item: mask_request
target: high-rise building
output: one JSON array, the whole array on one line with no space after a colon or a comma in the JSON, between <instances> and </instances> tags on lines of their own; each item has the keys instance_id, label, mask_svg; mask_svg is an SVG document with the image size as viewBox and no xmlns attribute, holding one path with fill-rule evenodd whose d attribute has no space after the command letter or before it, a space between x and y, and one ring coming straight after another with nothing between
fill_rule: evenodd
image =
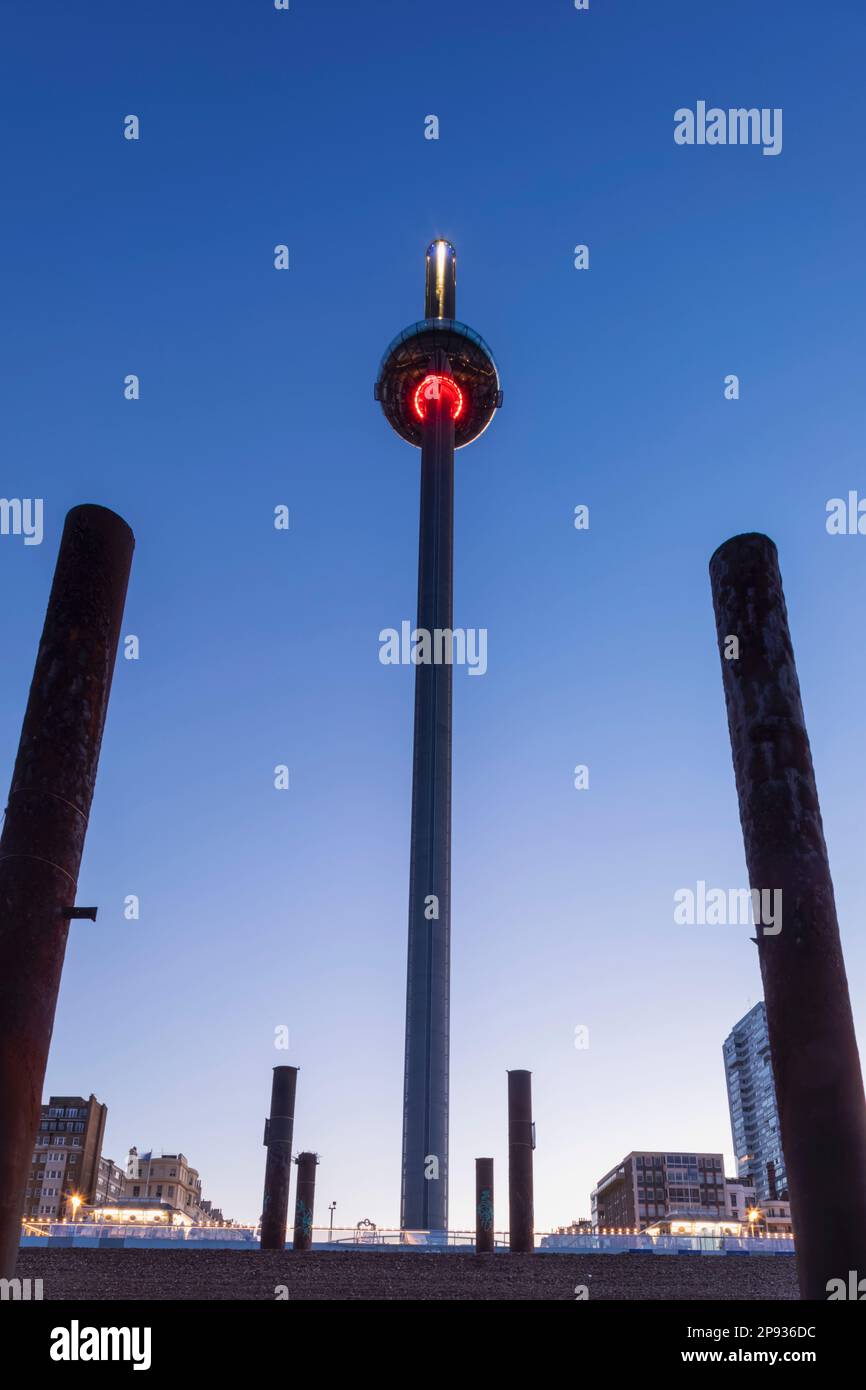
<instances>
[{"instance_id":1,"label":"high-rise building","mask_svg":"<svg viewBox=\"0 0 866 1390\"><path fill-rule=\"evenodd\" d=\"M30 1176L25 1193L24 1217L59 1220L72 1215L71 1198L80 1198L82 1204L93 1204L97 1193L100 1160L108 1106L98 1102L92 1093L88 1099L78 1096L52 1096L41 1108L41 1116L34 1149Z\"/></svg>"},{"instance_id":2,"label":"high-rise building","mask_svg":"<svg viewBox=\"0 0 866 1390\"><path fill-rule=\"evenodd\" d=\"M592 1222L594 1229L611 1228L639 1228L672 1215L722 1218L727 1214L723 1155L707 1153L667 1153L656 1151L633 1152L601 1178L591 1195Z\"/></svg>"},{"instance_id":3,"label":"high-rise building","mask_svg":"<svg viewBox=\"0 0 866 1390\"><path fill-rule=\"evenodd\" d=\"M771 1060L765 1003L761 1000L734 1027L724 1044L723 1050L734 1152L739 1180L754 1187L759 1205L775 1200L787 1198L787 1176L781 1141L777 1103Z\"/></svg>"},{"instance_id":4,"label":"high-rise building","mask_svg":"<svg viewBox=\"0 0 866 1390\"><path fill-rule=\"evenodd\" d=\"M456 254L450 242L438 239L427 248L425 317L400 333L385 351L375 386L375 396L395 433L421 451L420 522L416 646L411 660L416 664L402 1157L401 1229L447 1230L450 991L450 899L452 672L454 653L453 609L454 453L484 432L502 401L498 372L490 350L478 334L456 319Z\"/></svg>"}]
</instances>

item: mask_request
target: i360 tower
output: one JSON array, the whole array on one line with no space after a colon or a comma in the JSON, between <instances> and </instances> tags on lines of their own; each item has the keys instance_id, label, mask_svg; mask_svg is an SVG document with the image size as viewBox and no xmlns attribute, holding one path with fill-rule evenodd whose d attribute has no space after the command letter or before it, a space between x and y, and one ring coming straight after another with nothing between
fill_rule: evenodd
<instances>
[{"instance_id":1,"label":"i360 tower","mask_svg":"<svg viewBox=\"0 0 866 1390\"><path fill-rule=\"evenodd\" d=\"M454 451L479 437L503 401L497 369L490 350L479 335L456 319L456 255L451 243L438 239L427 249L425 318L401 332L386 349L374 391L392 428L409 443L421 449L420 525L417 629L430 633L431 652L449 653L449 660L416 665L401 1203L402 1230L448 1230L448 1168L452 682L450 637L453 619L453 521ZM435 642L436 632L449 635Z\"/></svg>"}]
</instances>

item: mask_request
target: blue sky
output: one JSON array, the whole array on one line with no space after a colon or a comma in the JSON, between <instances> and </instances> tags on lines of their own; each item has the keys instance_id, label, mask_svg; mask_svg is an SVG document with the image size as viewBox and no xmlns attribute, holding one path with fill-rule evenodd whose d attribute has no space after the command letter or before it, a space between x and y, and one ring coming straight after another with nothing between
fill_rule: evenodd
<instances>
[{"instance_id":1,"label":"blue sky","mask_svg":"<svg viewBox=\"0 0 866 1390\"><path fill-rule=\"evenodd\" d=\"M749 929L675 926L672 895L681 886L746 884L706 564L717 544L740 530L766 530L779 548L860 1036L866 1034L863 839L866 658L860 631L866 539L826 535L826 500L866 486L863 466L862 5L735 0L723 6L530 3L294 0L287 14L265 1L72 7L53 0L5 19L1 62L4 144L2 495L45 498L45 543L0 537L4 678L0 686L0 766L11 771L64 512L83 500L116 508L138 537L124 629L141 637L141 661L118 664L78 896L101 912L71 934L45 1088L108 1102L107 1152L121 1161L130 1145L184 1151L202 1173L205 1193L238 1218L259 1213L271 1066L300 1064L295 1147L319 1150L319 1217L335 1198L338 1221L398 1221L413 672L378 663L378 631L415 616L418 455L390 433L371 395L377 363L391 337L422 313L424 246L442 234L458 247L458 311L494 348L506 402L484 439L457 455L455 623L489 630L488 674L454 677L451 1226L473 1223L474 1155L495 1155L502 1224L506 1221L506 1068L534 1071L538 1228L587 1214L592 1183L630 1148L731 1150L720 1045L761 992ZM697 103L784 109L783 152L674 145L674 111ZM290 791L273 790L274 764L291 767ZM291 270L273 270L274 244L290 246ZM126 374L141 376L141 400L123 400ZM278 503L292 509L288 534L271 526ZM572 789L577 762L590 766L590 791ZM140 895L141 921L124 921L123 899ZM575 244L590 245L590 271L573 269ZM122 139L126 114L140 116L140 141ZM572 527L576 504L590 505L589 532ZM740 400L723 399L727 374L740 376ZM440 116L440 140L423 139L429 113ZM278 1026L290 1027L289 1053L273 1049ZM576 1026L589 1027L589 1049L574 1049Z\"/></svg>"}]
</instances>

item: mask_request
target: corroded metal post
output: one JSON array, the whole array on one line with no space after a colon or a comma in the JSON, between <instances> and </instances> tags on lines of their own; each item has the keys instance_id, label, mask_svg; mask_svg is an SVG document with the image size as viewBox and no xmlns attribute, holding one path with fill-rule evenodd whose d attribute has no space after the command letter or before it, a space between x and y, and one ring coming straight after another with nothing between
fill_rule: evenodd
<instances>
[{"instance_id":1,"label":"corroded metal post","mask_svg":"<svg viewBox=\"0 0 866 1390\"><path fill-rule=\"evenodd\" d=\"M476 1253L493 1253L494 1247L494 1158L476 1158Z\"/></svg>"},{"instance_id":2,"label":"corroded metal post","mask_svg":"<svg viewBox=\"0 0 866 1390\"><path fill-rule=\"evenodd\" d=\"M531 1086L531 1072L523 1070L508 1071L509 1163L509 1244L512 1253L533 1253L534 1245L533 1154L534 1144L534 1127L532 1121Z\"/></svg>"},{"instance_id":3,"label":"corroded metal post","mask_svg":"<svg viewBox=\"0 0 866 1390\"><path fill-rule=\"evenodd\" d=\"M273 1069L273 1075L270 1117L265 1123L264 1143L267 1147L267 1152L260 1243L261 1250L283 1250L286 1242L291 1164L291 1153L298 1067L278 1066Z\"/></svg>"},{"instance_id":4,"label":"corroded metal post","mask_svg":"<svg viewBox=\"0 0 866 1390\"><path fill-rule=\"evenodd\" d=\"M39 1119L43 1084L71 916L94 788L134 546L133 532L118 515L100 506L74 507L66 517L0 839L0 1203L0 1278L12 1277L16 1261L25 1191Z\"/></svg>"},{"instance_id":5,"label":"corroded metal post","mask_svg":"<svg viewBox=\"0 0 866 1390\"><path fill-rule=\"evenodd\" d=\"M299 1154L296 1160L298 1167L293 1242L293 1249L297 1251L311 1250L312 1244L316 1175L316 1170L319 1160L317 1154L310 1152L304 1152Z\"/></svg>"},{"instance_id":6,"label":"corroded metal post","mask_svg":"<svg viewBox=\"0 0 866 1390\"><path fill-rule=\"evenodd\" d=\"M763 534L745 534L725 542L710 559L710 573L740 813L751 889L781 891L781 931L756 927L781 1134L789 1185L801 1297L826 1300L828 1281L866 1269L866 1107L826 847L775 545Z\"/></svg>"}]
</instances>

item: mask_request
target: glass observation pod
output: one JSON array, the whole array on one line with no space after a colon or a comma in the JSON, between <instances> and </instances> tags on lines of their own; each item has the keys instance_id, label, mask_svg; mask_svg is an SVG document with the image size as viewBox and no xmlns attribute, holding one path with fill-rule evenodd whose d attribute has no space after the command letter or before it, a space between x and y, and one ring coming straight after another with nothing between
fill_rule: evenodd
<instances>
[{"instance_id":1,"label":"glass observation pod","mask_svg":"<svg viewBox=\"0 0 866 1390\"><path fill-rule=\"evenodd\" d=\"M392 340L381 360L374 393L392 427L406 441L420 447L422 439L421 422L415 406L415 396L419 386L428 375L430 359L437 349L444 350L448 357L452 376L459 390L462 405L459 416L455 418L455 448L460 448L480 437L492 420L495 410L502 405L503 397L498 370L490 348L480 334L462 322L452 319L427 318L410 325Z\"/></svg>"}]
</instances>

